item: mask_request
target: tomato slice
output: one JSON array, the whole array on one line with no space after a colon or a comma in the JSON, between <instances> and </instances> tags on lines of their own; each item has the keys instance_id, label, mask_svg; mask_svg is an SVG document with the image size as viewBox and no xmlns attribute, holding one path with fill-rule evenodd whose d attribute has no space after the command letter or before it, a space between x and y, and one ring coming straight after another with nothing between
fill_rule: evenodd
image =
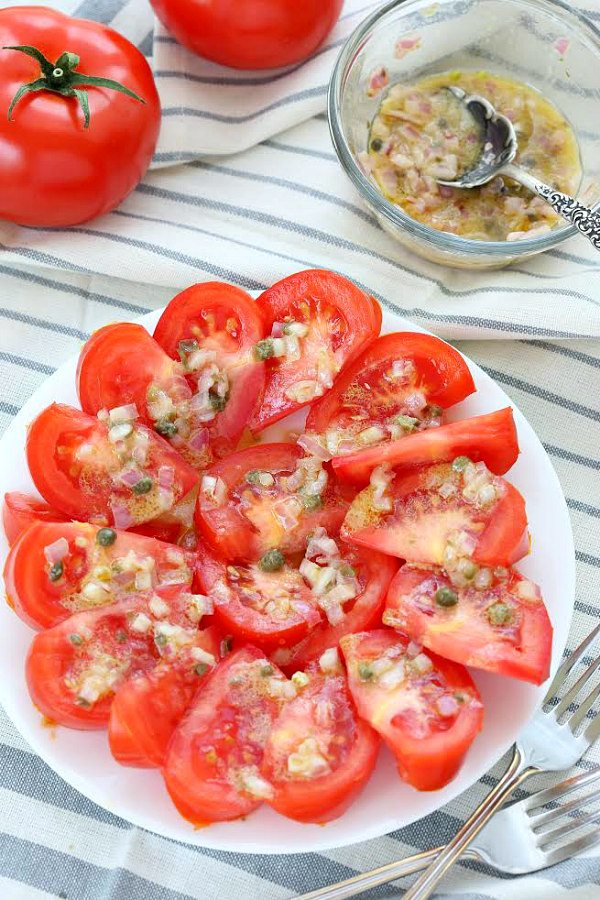
<instances>
[{"instance_id":1,"label":"tomato slice","mask_svg":"<svg viewBox=\"0 0 600 900\"><path fill-rule=\"evenodd\" d=\"M347 634L372 628L380 625L386 594L390 583L398 568L398 560L374 551L345 545L342 550L345 562L356 571L361 590L355 598L344 605L344 618L337 624L333 625L325 621L312 627L309 634L293 647L274 652L272 658L285 672L291 673L305 669L308 664L316 660L329 648L337 647L341 638Z\"/></svg>"},{"instance_id":2,"label":"tomato slice","mask_svg":"<svg viewBox=\"0 0 600 900\"><path fill-rule=\"evenodd\" d=\"M323 823L339 817L351 804L366 784L375 766L379 745L379 737L369 725L358 718L343 674L326 676L311 670L299 688L297 697L286 703L271 729L265 751L262 773L274 789L274 796L267 801L278 813L302 822Z\"/></svg>"},{"instance_id":3,"label":"tomato slice","mask_svg":"<svg viewBox=\"0 0 600 900\"><path fill-rule=\"evenodd\" d=\"M174 510L177 504L197 486L197 472L159 436L142 424L130 423L131 432L121 439L117 439L114 430L105 423L72 407L53 403L30 424L26 446L27 459L34 483L46 501L74 519L93 520L123 528L137 525Z\"/></svg>"},{"instance_id":4,"label":"tomato slice","mask_svg":"<svg viewBox=\"0 0 600 900\"><path fill-rule=\"evenodd\" d=\"M215 621L223 631L243 642L249 642L265 651L271 651L278 647L286 647L299 641L313 628L321 622L322 614L311 591L300 574L297 568L286 564L279 570L270 572L264 571L256 564L232 566L219 559L206 548L201 548L197 554L196 572L200 589L214 598L215 606L214 611Z\"/></svg>"},{"instance_id":5,"label":"tomato slice","mask_svg":"<svg viewBox=\"0 0 600 900\"><path fill-rule=\"evenodd\" d=\"M272 795L272 788L260 774L264 751L272 725L283 703L280 694L288 683L258 649L249 645L233 653L220 663L206 681L170 741L163 770L167 790L180 813L196 825L238 818L255 810L266 796Z\"/></svg>"},{"instance_id":6,"label":"tomato slice","mask_svg":"<svg viewBox=\"0 0 600 900\"><path fill-rule=\"evenodd\" d=\"M349 685L360 716L377 730L394 753L401 778L419 790L437 790L447 784L457 773L467 752L483 724L483 707L478 691L467 670L461 665L423 651L406 637L387 629L348 635L340 643L347 664Z\"/></svg>"},{"instance_id":7,"label":"tomato slice","mask_svg":"<svg viewBox=\"0 0 600 900\"><path fill-rule=\"evenodd\" d=\"M31 645L26 662L27 684L32 701L44 715L56 723L73 728L85 730L105 727L109 719L111 704L115 688L127 677L153 667L158 656L151 634L137 632L131 626L146 605L138 598L131 598L101 609L77 613L55 626L36 635Z\"/></svg>"},{"instance_id":8,"label":"tomato slice","mask_svg":"<svg viewBox=\"0 0 600 900\"><path fill-rule=\"evenodd\" d=\"M311 407L306 422L306 433L317 438L329 456L356 454L365 451L374 454L391 441L395 443L439 426L444 409L463 399L476 389L464 359L455 349L434 336L409 332L401 332L379 336L337 378L332 389Z\"/></svg>"},{"instance_id":9,"label":"tomato slice","mask_svg":"<svg viewBox=\"0 0 600 900\"><path fill-rule=\"evenodd\" d=\"M437 462L448 462L464 454L476 462L483 461L494 474L501 475L508 471L516 461L519 453L518 440L511 407L495 412L427 429L375 447L335 458L332 463L337 476L343 480L358 484L367 484L371 472L376 466L387 463L397 470L401 470Z\"/></svg>"},{"instance_id":10,"label":"tomato slice","mask_svg":"<svg viewBox=\"0 0 600 900\"><path fill-rule=\"evenodd\" d=\"M210 664L192 661L190 666L188 655L184 661L163 660L151 671L138 674L118 687L111 706L108 735L110 750L115 759L123 765L149 768L162 766L166 758L167 748L172 735L211 668ZM219 645L218 632L212 627L198 633L194 646L203 650L215 659L219 659Z\"/></svg>"},{"instance_id":11,"label":"tomato slice","mask_svg":"<svg viewBox=\"0 0 600 900\"><path fill-rule=\"evenodd\" d=\"M379 332L381 317L375 312L373 300L350 281L337 273L315 269L297 273L281 280L261 294L257 301L264 318L269 338L257 348L257 354L266 360L266 381L264 397L250 424L251 430L258 432L292 412L312 402L330 389L339 371L352 360Z\"/></svg>"},{"instance_id":12,"label":"tomato slice","mask_svg":"<svg viewBox=\"0 0 600 900\"><path fill-rule=\"evenodd\" d=\"M369 486L356 497L347 513L341 532L343 538L361 546L368 547L417 563L457 566L463 558L482 565L510 565L528 552L527 523L524 499L514 486L498 476L491 475L484 463L473 463L460 456L454 463L423 467L403 475L385 474L375 470Z\"/></svg>"},{"instance_id":13,"label":"tomato slice","mask_svg":"<svg viewBox=\"0 0 600 900\"><path fill-rule=\"evenodd\" d=\"M329 533L337 533L348 506L334 478L317 459L304 457L304 451L295 444L273 443L256 446L240 451L213 465L203 476L195 514L196 527L212 548L230 560L254 560L275 547L286 554L305 549L307 535L319 526L325 527Z\"/></svg>"},{"instance_id":14,"label":"tomato slice","mask_svg":"<svg viewBox=\"0 0 600 900\"><path fill-rule=\"evenodd\" d=\"M172 585L189 589L193 575L193 555L181 549L140 535L75 522L67 523L38 522L33 523L13 546L7 558L4 573L5 588L10 603L21 618L34 628L50 628L75 612L107 605L129 593Z\"/></svg>"},{"instance_id":15,"label":"tomato slice","mask_svg":"<svg viewBox=\"0 0 600 900\"><path fill-rule=\"evenodd\" d=\"M56 522L70 521L65 515L34 496L19 492L9 492L4 495L4 499L2 515L5 534L10 545L14 544L18 537L35 521Z\"/></svg>"},{"instance_id":16,"label":"tomato slice","mask_svg":"<svg viewBox=\"0 0 600 900\"><path fill-rule=\"evenodd\" d=\"M406 633L429 649L459 663L540 684L548 677L552 646L552 626L538 587L513 569L480 569L462 587L452 583L443 570L438 568L427 569L406 565L398 573L391 584L383 617L383 622Z\"/></svg>"}]
</instances>

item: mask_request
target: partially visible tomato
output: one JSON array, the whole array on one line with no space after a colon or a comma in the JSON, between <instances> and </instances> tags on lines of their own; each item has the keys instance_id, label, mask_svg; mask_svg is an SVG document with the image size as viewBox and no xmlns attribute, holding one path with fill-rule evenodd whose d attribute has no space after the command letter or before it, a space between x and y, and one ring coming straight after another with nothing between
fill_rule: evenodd
<instances>
[{"instance_id":1,"label":"partially visible tomato","mask_svg":"<svg viewBox=\"0 0 600 900\"><path fill-rule=\"evenodd\" d=\"M477 688L464 667L413 646L406 637L385 629L345 636L340 642L347 665L349 686L361 717L380 733L395 755L400 777L419 790L439 790L456 775L467 752L483 724L483 708Z\"/></svg>"},{"instance_id":2,"label":"partially visible tomato","mask_svg":"<svg viewBox=\"0 0 600 900\"><path fill-rule=\"evenodd\" d=\"M57 10L38 6L12 6L0 10L0 147L0 217L27 226L53 227L74 225L102 215L115 207L131 192L144 175L152 157L160 126L160 102L150 67L142 53L123 36L102 23L69 17ZM93 76L119 82L139 99L124 94L108 85L92 85ZM36 48L46 59L43 71L38 60L13 48L23 46ZM18 91L29 83L35 90L23 95L8 117L9 107ZM85 116L82 101L89 103L89 127L85 127Z\"/></svg>"},{"instance_id":3,"label":"partially visible tomato","mask_svg":"<svg viewBox=\"0 0 600 900\"><path fill-rule=\"evenodd\" d=\"M360 451L371 453L373 457L391 442L398 442L431 429L437 432L444 409L460 401L475 390L473 379L463 358L454 348L432 335L409 332L399 332L381 336L372 342L337 378L332 389L311 407L306 422L306 432L315 435L330 456L361 455Z\"/></svg>"},{"instance_id":4,"label":"partially visible tomato","mask_svg":"<svg viewBox=\"0 0 600 900\"><path fill-rule=\"evenodd\" d=\"M372 300L352 282L340 275L326 270L307 270L282 279L260 295L256 303L263 314L269 337L256 346L256 354L266 361L267 372L264 398L250 425L252 430L258 432L292 412L314 401L331 388L337 375L379 332L381 318L375 312Z\"/></svg>"},{"instance_id":5,"label":"partially visible tomato","mask_svg":"<svg viewBox=\"0 0 600 900\"><path fill-rule=\"evenodd\" d=\"M341 544L344 560L356 573L361 589L356 597L344 604L344 617L338 624L333 625L325 621L312 627L307 637L288 649L277 651L273 654L274 661L285 671L291 674L299 670L304 670L308 664L317 659L329 648L337 647L341 638L346 634L370 629L380 625L386 594L390 583L398 567L398 561L392 557L373 551Z\"/></svg>"},{"instance_id":6,"label":"partially visible tomato","mask_svg":"<svg viewBox=\"0 0 600 900\"><path fill-rule=\"evenodd\" d=\"M223 631L243 642L248 642L267 652L279 647L286 647L299 641L321 622L322 616L315 598L296 567L287 564L275 571L264 571L256 564L232 566L217 558L206 548L201 548L197 555L196 573L200 589L215 599L214 617L216 622Z\"/></svg>"},{"instance_id":7,"label":"partially visible tomato","mask_svg":"<svg viewBox=\"0 0 600 900\"><path fill-rule=\"evenodd\" d=\"M8 599L19 616L34 628L50 628L75 612L107 605L129 593L177 584L182 590L191 586L193 571L193 556L179 548L139 535L77 522L51 523L35 521L21 536L11 549L5 564L4 579Z\"/></svg>"},{"instance_id":8,"label":"partially visible tomato","mask_svg":"<svg viewBox=\"0 0 600 900\"><path fill-rule=\"evenodd\" d=\"M305 59L323 42L339 17L343 0L307 0L303 4L291 3L287 0L151 0L157 16L180 43L201 56L227 66L243 69L263 69L287 66Z\"/></svg>"},{"instance_id":9,"label":"partially visible tomato","mask_svg":"<svg viewBox=\"0 0 600 900\"><path fill-rule=\"evenodd\" d=\"M406 633L432 651L463 664L540 684L548 677L552 645L552 627L538 587L514 570L479 568L462 588L453 584L441 568L428 569L406 565L398 572L391 584L383 617L385 623Z\"/></svg>"},{"instance_id":10,"label":"partially visible tomato","mask_svg":"<svg viewBox=\"0 0 600 900\"><path fill-rule=\"evenodd\" d=\"M297 445L284 443L261 444L238 452L211 466L203 476L195 514L196 527L213 549L232 561L256 560L274 547L284 553L303 552L309 532L322 525L331 535L337 533L349 504L339 490L335 479L319 461L304 456L304 451Z\"/></svg>"},{"instance_id":11,"label":"partially visible tomato","mask_svg":"<svg viewBox=\"0 0 600 900\"><path fill-rule=\"evenodd\" d=\"M518 440L511 407L509 407L495 412L427 429L390 442L335 458L332 464L337 475L340 479L357 484L366 484L373 469L378 465L389 464L397 471L438 462L450 462L458 456L466 455L475 462L483 461L492 472L501 475L508 471L516 461L519 453Z\"/></svg>"},{"instance_id":12,"label":"partially visible tomato","mask_svg":"<svg viewBox=\"0 0 600 900\"><path fill-rule=\"evenodd\" d=\"M198 480L197 472L159 436L142 424L123 422L121 431L72 407L54 403L37 416L29 427L26 446L28 465L36 487L49 503L74 519L93 520L123 528L137 525L174 510L177 504L196 487Z\"/></svg>"},{"instance_id":13,"label":"partially visible tomato","mask_svg":"<svg viewBox=\"0 0 600 900\"><path fill-rule=\"evenodd\" d=\"M278 813L302 822L324 823L339 817L357 797L371 775L376 762L379 745L378 735L367 723L358 718L343 674L326 676L311 670L306 676L307 683L299 683L298 696L285 704L269 732L261 773L274 788L274 795L267 801Z\"/></svg>"},{"instance_id":14,"label":"partially visible tomato","mask_svg":"<svg viewBox=\"0 0 600 900\"><path fill-rule=\"evenodd\" d=\"M146 607L144 601L134 597L100 609L76 613L59 624L36 635L31 645L26 662L26 679L31 699L43 715L61 725L84 730L103 728L108 723L114 691L126 678L154 667L158 658L152 632L139 632L133 626L137 617Z\"/></svg>"},{"instance_id":15,"label":"partially visible tomato","mask_svg":"<svg viewBox=\"0 0 600 900\"><path fill-rule=\"evenodd\" d=\"M272 796L272 788L260 774L264 752L271 728L280 710L287 682L284 677L256 647L248 646L233 653L219 664L206 681L170 741L163 770L166 787L176 807L184 817L196 825L233 819L246 815L258 807L265 798Z\"/></svg>"},{"instance_id":16,"label":"partially visible tomato","mask_svg":"<svg viewBox=\"0 0 600 900\"><path fill-rule=\"evenodd\" d=\"M399 476L381 474L383 481L377 484L377 469L369 486L356 497L347 513L341 532L343 538L362 547L369 547L417 564L458 565L463 558L482 565L510 565L528 552L527 521L524 499L514 486L500 477L491 475L483 462L475 464L460 456L454 463L427 466Z\"/></svg>"},{"instance_id":17,"label":"partially visible tomato","mask_svg":"<svg viewBox=\"0 0 600 900\"><path fill-rule=\"evenodd\" d=\"M35 521L56 522L70 521L63 513L49 506L46 502L31 495L19 492L9 492L4 495L2 515L4 528L8 542L12 545L22 533Z\"/></svg>"},{"instance_id":18,"label":"partially visible tomato","mask_svg":"<svg viewBox=\"0 0 600 900\"><path fill-rule=\"evenodd\" d=\"M207 654L204 662L199 662L187 653L183 660L178 659L173 662L165 658L150 672L142 672L121 684L117 689L111 707L108 736L111 753L117 761L123 765L149 768L162 766L165 760L168 745L174 731L204 680L213 667L210 657L217 661L219 657L218 633L213 627L199 632L193 646Z\"/></svg>"}]
</instances>

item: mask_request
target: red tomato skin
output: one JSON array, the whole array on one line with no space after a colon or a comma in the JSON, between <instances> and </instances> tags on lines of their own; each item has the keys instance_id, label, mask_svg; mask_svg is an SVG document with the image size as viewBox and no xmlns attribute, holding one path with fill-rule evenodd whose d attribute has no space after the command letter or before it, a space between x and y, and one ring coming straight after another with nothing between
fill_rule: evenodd
<instances>
[{"instance_id":1,"label":"red tomato skin","mask_svg":"<svg viewBox=\"0 0 600 900\"><path fill-rule=\"evenodd\" d=\"M518 642L514 644L501 635L494 641L491 625L484 632L476 619L471 629L469 618L458 631L450 622L447 630L443 628L443 611L438 609L429 614L410 601L411 593L425 581L440 573L433 570L404 566L393 579L387 596L384 620L390 626L397 627L430 650L456 662L540 685L548 678L552 649L552 626L541 596L537 602L520 600L510 591L513 602L517 602L523 617ZM522 575L512 571L508 585L509 589L522 581ZM459 588L458 611L461 607L463 593ZM403 626L394 624L401 621ZM445 577L441 583L447 584Z\"/></svg>"},{"instance_id":2,"label":"red tomato skin","mask_svg":"<svg viewBox=\"0 0 600 900\"><path fill-rule=\"evenodd\" d=\"M364 552L360 550L360 556L365 565L368 579L364 590L356 600L339 625L333 626L325 622L313 628L307 638L291 648L291 655L285 657L285 663L275 658L283 670L290 675L299 670L304 670L308 664L318 659L327 649L338 646L341 638L347 634L359 631L367 631L380 625L388 588L398 568L399 560L372 550Z\"/></svg>"},{"instance_id":3,"label":"red tomato skin","mask_svg":"<svg viewBox=\"0 0 600 900\"><path fill-rule=\"evenodd\" d=\"M293 313L296 306L303 302L317 303L322 307L334 309L344 325L344 336L339 340L339 348L343 350L342 369L350 363L378 333L381 323L381 317L376 315L372 299L345 277L331 271L315 269L296 273L277 282L261 294L256 301L263 314L267 334L271 333L272 324ZM308 405L311 401L299 403L285 397L284 392L293 377L296 365L291 373L287 367L274 361L267 361L266 385L263 401L250 423L252 432L259 432L296 410Z\"/></svg>"},{"instance_id":4,"label":"red tomato skin","mask_svg":"<svg viewBox=\"0 0 600 900\"><path fill-rule=\"evenodd\" d=\"M346 390L365 372L387 361L391 364L396 359L408 359L413 361L418 374L418 387L423 390L429 402L437 404L445 408L450 407L475 391L475 386L469 370L463 358L454 348L432 335L409 332L399 332L379 336L348 366L341 372L330 391L311 406L306 423L306 432L323 433L339 408L341 398ZM388 445L378 445L377 450L381 450ZM340 457L341 462L349 457Z\"/></svg>"},{"instance_id":5,"label":"red tomato skin","mask_svg":"<svg viewBox=\"0 0 600 900\"><path fill-rule=\"evenodd\" d=\"M184 818L196 825L203 825L215 821L225 821L245 816L261 805L261 801L242 795L225 779L214 777L213 771L201 757L196 748L204 735L212 734L216 715L221 704L227 697L229 674L233 667L241 663L251 663L264 657L263 652L249 645L234 652L219 664L206 680L196 699L175 731L169 745L163 771L166 787L174 804ZM276 706L266 709L272 721L276 714Z\"/></svg>"},{"instance_id":6,"label":"red tomato skin","mask_svg":"<svg viewBox=\"0 0 600 900\"><path fill-rule=\"evenodd\" d=\"M195 511L195 523L197 531L214 551L232 561L255 560L266 550L265 535L256 531L250 521L229 501L216 508L205 502L200 491ZM243 484L246 472L256 469L271 472L293 472L297 463L305 454L300 446L281 442L257 445L237 452L210 467L205 474L220 477L230 492L237 486ZM288 537L277 543L282 552L299 550L309 533L321 524L331 534L337 533L348 506L335 485L327 487L323 508L314 512L303 512L298 526L288 533Z\"/></svg>"},{"instance_id":7,"label":"red tomato skin","mask_svg":"<svg viewBox=\"0 0 600 900\"><path fill-rule=\"evenodd\" d=\"M16 105L10 122L6 113L12 98L21 86L40 77L40 65L21 52L3 50L0 54L0 146L5 148L0 155L0 217L27 226L56 227L78 224L101 215L116 207L134 188L146 172L156 145L160 123L160 103L150 67L141 52L120 34L100 23L72 18L50 8L21 6L0 9L0 45L5 46L34 45L53 62L66 50L81 56L78 72L118 80L145 100L143 104L118 92L96 87L83 87L89 98L90 126L85 130L83 116L77 100L46 91L28 94Z\"/></svg>"},{"instance_id":8,"label":"red tomato skin","mask_svg":"<svg viewBox=\"0 0 600 900\"><path fill-rule=\"evenodd\" d=\"M111 705L108 733L109 746L113 756L121 765L146 768L160 768L165 762L168 745L173 733L202 684L206 676L199 676L174 663L165 665L160 664L148 673L142 673L124 682L116 692ZM196 644L219 659L219 632L212 626L199 634Z\"/></svg>"},{"instance_id":9,"label":"red tomato skin","mask_svg":"<svg viewBox=\"0 0 600 900\"><path fill-rule=\"evenodd\" d=\"M451 687L468 693L472 701L463 707L449 730L430 733L426 738L419 739L411 736L393 723L393 717L390 710L390 720L380 722L375 726L394 754L401 778L420 791L439 790L455 777L471 744L482 727L484 712L479 693L467 669L463 666L428 652L434 667ZM363 685L352 673L352 662L361 656L363 649L372 646L384 648L400 641L408 644L408 639L387 629L346 636L341 645L348 668L348 678L350 689L360 715L367 721L372 720L373 711Z\"/></svg>"},{"instance_id":10,"label":"red tomato skin","mask_svg":"<svg viewBox=\"0 0 600 900\"><path fill-rule=\"evenodd\" d=\"M108 724L113 694L109 694L95 703L89 708L80 707L64 684L64 677L75 655L75 650L68 636L90 623L95 624L104 620L124 621L127 613L139 607L139 602L132 599L98 610L75 614L52 628L42 631L35 636L30 647L25 664L27 686L33 703L47 718L60 725L79 730L95 730L105 728ZM133 671L152 667L155 663L152 648L148 642L139 641L143 648L137 655Z\"/></svg>"},{"instance_id":11,"label":"red tomato skin","mask_svg":"<svg viewBox=\"0 0 600 900\"><path fill-rule=\"evenodd\" d=\"M323 824L340 817L356 799L368 781L376 764L380 743L379 736L367 723L358 718L347 688L345 676L335 679L341 683L338 689L341 703L346 703L353 713L356 736L346 756L335 769L323 776L306 780L283 779L278 776L277 757L272 744L268 744L265 752L262 773L275 789L275 797L268 801L270 806L282 815L300 822ZM328 697L327 693L320 690L320 681L327 691L327 679L313 676L308 686L303 689L299 697L291 701L289 707L283 710L280 716L284 730L287 726L286 715L292 710L295 703L302 704L303 711L314 696L317 703L320 696ZM279 719L274 724L271 734L276 738ZM341 724L337 722L338 737L342 738Z\"/></svg>"},{"instance_id":12,"label":"red tomato skin","mask_svg":"<svg viewBox=\"0 0 600 900\"><path fill-rule=\"evenodd\" d=\"M5 534L10 545L14 544L20 535L32 524L37 521L52 522L65 522L70 520L63 513L51 507L44 501L26 493L16 492L9 492L4 495L4 499L2 515Z\"/></svg>"},{"instance_id":13,"label":"red tomato skin","mask_svg":"<svg viewBox=\"0 0 600 900\"><path fill-rule=\"evenodd\" d=\"M367 484L371 471L377 466L388 462L398 472L409 468L441 462L450 462L458 456L467 455L475 462L483 461L493 473L501 475L507 472L516 461L519 453L518 439L512 409L508 407L492 413L454 422L430 429L365 450L334 458L332 464L337 476L342 480L359 485Z\"/></svg>"},{"instance_id":14,"label":"red tomato skin","mask_svg":"<svg viewBox=\"0 0 600 900\"><path fill-rule=\"evenodd\" d=\"M97 419L67 405L53 403L38 415L29 426L26 443L26 452L28 464L35 485L47 502L61 510L65 516L84 521L93 518L102 518L112 523L112 513L108 507L109 491L106 481L99 480L92 490L85 493L73 481L59 463L57 448L61 440L68 439L71 446L97 439L105 440L106 428ZM157 433L147 430L150 440L150 452L174 469L177 481L181 483L181 497L186 495L197 485L198 475Z\"/></svg>"},{"instance_id":15,"label":"red tomato skin","mask_svg":"<svg viewBox=\"0 0 600 900\"><path fill-rule=\"evenodd\" d=\"M193 0L151 0L158 17L179 42L202 57L227 66L242 69L265 69L285 66L299 62L313 53L325 39L339 17L343 0L309 0L301 5L284 0Z\"/></svg>"},{"instance_id":16,"label":"red tomato skin","mask_svg":"<svg viewBox=\"0 0 600 900\"><path fill-rule=\"evenodd\" d=\"M49 523L38 521L33 523L12 547L6 561L3 575L7 594L10 604L20 618L34 629L51 628L68 618L73 612L62 602L79 588L81 579L65 582L65 577L53 583L48 579L44 548L63 536L71 546L77 537L85 537L92 545L98 530L95 526L79 522L61 523ZM125 556L130 549L142 556L150 556L155 559L159 571L169 548L167 544L140 535L119 531L115 542L110 549L110 555ZM188 553L187 561L191 571L193 565L193 557ZM115 601L110 594L107 603ZM67 563L66 578L70 574ZM186 585L182 583L180 588L185 589Z\"/></svg>"}]
</instances>

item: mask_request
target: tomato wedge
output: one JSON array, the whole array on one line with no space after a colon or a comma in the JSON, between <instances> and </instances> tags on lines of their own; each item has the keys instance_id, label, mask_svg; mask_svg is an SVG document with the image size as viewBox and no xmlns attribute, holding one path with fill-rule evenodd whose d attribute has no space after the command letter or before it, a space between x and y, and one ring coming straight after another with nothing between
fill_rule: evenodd
<instances>
[{"instance_id":1,"label":"tomato wedge","mask_svg":"<svg viewBox=\"0 0 600 900\"><path fill-rule=\"evenodd\" d=\"M261 294L257 301L270 336L258 344L255 351L258 358L266 360L267 373L264 397L250 424L251 430L258 432L292 412L312 402L329 390L339 371L359 354L367 343L378 335L382 317L375 310L372 299L346 278L331 271L314 269L297 273L281 280Z\"/></svg>"},{"instance_id":2,"label":"tomato wedge","mask_svg":"<svg viewBox=\"0 0 600 900\"><path fill-rule=\"evenodd\" d=\"M145 426L131 421L119 422L112 426L72 407L53 403L31 423L27 436L26 451L30 471L36 487L48 503L74 519L93 520L123 528L137 525L174 510L177 504L197 486L198 474L165 441Z\"/></svg>"},{"instance_id":3,"label":"tomato wedge","mask_svg":"<svg viewBox=\"0 0 600 900\"><path fill-rule=\"evenodd\" d=\"M372 342L337 378L331 390L310 408L306 423L306 433L317 438L329 456L353 454L362 451L377 452L391 441L396 442L439 427L444 409L460 401L476 389L464 359L455 349L434 336L410 332L401 332L381 336Z\"/></svg>"},{"instance_id":4,"label":"tomato wedge","mask_svg":"<svg viewBox=\"0 0 600 900\"><path fill-rule=\"evenodd\" d=\"M3 525L8 542L12 545L23 532L35 521L58 522L69 521L65 515L34 496L19 492L9 492L4 495L3 512Z\"/></svg>"},{"instance_id":5,"label":"tomato wedge","mask_svg":"<svg viewBox=\"0 0 600 900\"><path fill-rule=\"evenodd\" d=\"M32 701L45 716L61 725L84 730L103 728L108 723L114 690L124 679L154 667L158 656L151 634L138 632L131 626L146 607L144 601L134 597L101 609L77 613L55 626L36 635L31 645L26 662L26 679Z\"/></svg>"},{"instance_id":6,"label":"tomato wedge","mask_svg":"<svg viewBox=\"0 0 600 900\"><path fill-rule=\"evenodd\" d=\"M51 523L38 521L33 523L14 544L7 558L4 573L5 588L10 603L21 618L35 629L52 627L75 612L107 605L129 593L174 585L189 589L193 574L193 555L181 549L140 535L79 523Z\"/></svg>"},{"instance_id":7,"label":"tomato wedge","mask_svg":"<svg viewBox=\"0 0 600 900\"><path fill-rule=\"evenodd\" d=\"M513 569L479 569L463 587L453 584L443 570L438 568L426 569L405 564L391 584L383 617L383 622L406 633L429 649L459 663L540 684L548 677L552 646L552 627L538 587Z\"/></svg>"},{"instance_id":8,"label":"tomato wedge","mask_svg":"<svg viewBox=\"0 0 600 900\"><path fill-rule=\"evenodd\" d=\"M206 548L200 548L197 555L196 572L200 589L214 598L215 605L214 612L215 621L222 630L243 642L248 642L266 651L271 651L278 647L286 647L304 638L313 627L321 622L322 614L311 591L296 568L287 564L276 571L264 571L256 564L232 566L219 559Z\"/></svg>"},{"instance_id":9,"label":"tomato wedge","mask_svg":"<svg viewBox=\"0 0 600 900\"><path fill-rule=\"evenodd\" d=\"M234 652L219 664L206 681L170 741L163 770L166 787L176 807L185 818L197 825L233 819L246 815L256 809L266 797L272 795L272 788L260 774L264 751L270 731L283 702L282 694L288 685L285 679L256 647L248 646Z\"/></svg>"},{"instance_id":10,"label":"tomato wedge","mask_svg":"<svg viewBox=\"0 0 600 900\"><path fill-rule=\"evenodd\" d=\"M299 684L298 696L285 704L270 731L263 760L262 774L274 789L274 794L268 801L270 806L283 815L302 822L323 823L339 817L356 798L370 777L376 762L380 738L367 723L358 718L343 674L326 676L311 670Z\"/></svg>"},{"instance_id":11,"label":"tomato wedge","mask_svg":"<svg viewBox=\"0 0 600 900\"><path fill-rule=\"evenodd\" d=\"M518 441L512 409L506 408L495 412L427 429L373 448L336 457L332 463L337 476L341 479L356 484L366 484L372 471L376 466L387 463L397 470L401 470L437 462L450 462L458 456L464 455L476 462L483 461L494 474L501 475L508 471L516 461L519 453Z\"/></svg>"},{"instance_id":12,"label":"tomato wedge","mask_svg":"<svg viewBox=\"0 0 600 900\"><path fill-rule=\"evenodd\" d=\"M357 496L348 511L341 530L342 538L364 547L369 547L417 563L456 566L464 558L482 565L510 565L528 552L527 523L524 499L513 485L490 473L483 462L474 464L465 457L459 457L454 463L429 466L401 475L374 470L370 485Z\"/></svg>"},{"instance_id":13,"label":"tomato wedge","mask_svg":"<svg viewBox=\"0 0 600 900\"><path fill-rule=\"evenodd\" d=\"M307 636L291 648L273 652L272 659L286 672L291 673L305 669L308 664L317 659L329 648L337 647L341 638L347 634L372 628L380 625L386 594L391 581L398 568L398 560L372 550L365 550L347 545L341 545L345 562L354 569L360 585L360 591L355 598L344 605L344 618L337 624L333 625L325 621L313 626Z\"/></svg>"},{"instance_id":14,"label":"tomato wedge","mask_svg":"<svg viewBox=\"0 0 600 900\"><path fill-rule=\"evenodd\" d=\"M108 734L110 750L115 759L123 765L148 768L162 766L166 758L167 748L172 735L212 666L208 664L190 660L189 655L183 660L163 660L151 671L138 674L118 687L111 706ZM198 633L194 646L218 661L219 655L218 632L212 627Z\"/></svg>"},{"instance_id":15,"label":"tomato wedge","mask_svg":"<svg viewBox=\"0 0 600 900\"><path fill-rule=\"evenodd\" d=\"M195 514L196 527L211 547L229 560L255 560L274 547L288 554L305 548L307 535L321 525L330 533L337 533L348 506L335 480L319 460L307 457L298 445L283 443L272 443L252 447L235 453L209 468L203 476Z\"/></svg>"},{"instance_id":16,"label":"tomato wedge","mask_svg":"<svg viewBox=\"0 0 600 900\"><path fill-rule=\"evenodd\" d=\"M360 716L377 730L394 753L401 778L419 790L437 790L447 784L457 773L467 752L483 724L483 708L478 691L467 670L461 665L422 651L405 637L386 629L349 635L340 640L347 666L349 686Z\"/></svg>"}]
</instances>

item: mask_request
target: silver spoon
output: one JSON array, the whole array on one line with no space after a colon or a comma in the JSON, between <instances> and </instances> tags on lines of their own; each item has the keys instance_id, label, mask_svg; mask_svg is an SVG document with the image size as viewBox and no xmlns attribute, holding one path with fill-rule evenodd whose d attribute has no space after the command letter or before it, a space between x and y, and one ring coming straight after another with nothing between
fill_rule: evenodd
<instances>
[{"instance_id":1,"label":"silver spoon","mask_svg":"<svg viewBox=\"0 0 600 900\"><path fill-rule=\"evenodd\" d=\"M545 184L520 167L512 164L519 146L512 122L505 116L497 112L489 101L479 95L467 95L465 91L452 85L446 89L465 105L473 117L481 126L483 138L483 151L476 165L454 181L438 179L438 183L452 187L471 188L485 184L498 175L505 175L515 180L542 198L560 215L589 239L596 249L600 249L600 215L571 197Z\"/></svg>"}]
</instances>

